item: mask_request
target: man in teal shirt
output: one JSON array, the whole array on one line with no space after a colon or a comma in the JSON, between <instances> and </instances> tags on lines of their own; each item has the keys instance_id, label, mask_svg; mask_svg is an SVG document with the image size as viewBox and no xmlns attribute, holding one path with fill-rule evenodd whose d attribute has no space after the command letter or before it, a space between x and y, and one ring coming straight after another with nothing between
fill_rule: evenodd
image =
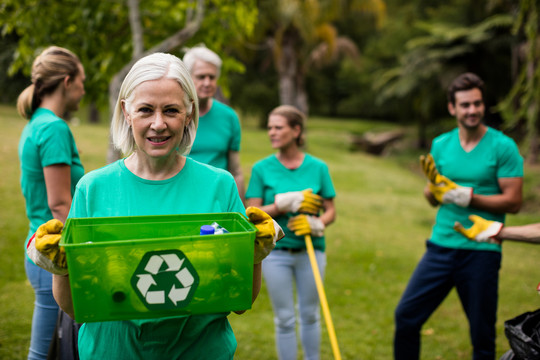
<instances>
[{"instance_id":1,"label":"man in teal shirt","mask_svg":"<svg viewBox=\"0 0 540 360\"><path fill-rule=\"evenodd\" d=\"M500 244L473 242L454 230L455 221L470 227L469 215L477 214L487 219L504 222L505 213L517 213L521 207L522 193L523 160L514 141L502 133L483 124L483 119L485 108L483 98L483 82L476 74L464 73L454 80L448 89L448 110L457 120L457 128L434 139L430 155L423 160L424 171L430 180L423 193L431 205L439 207L431 236L427 243L427 250L412 276L395 312L394 359L418 359L420 354L420 330L424 323L442 302L451 290L455 287L469 322L474 359L495 359L496 320L498 289L498 280L501 258Z\"/></svg>"},{"instance_id":2,"label":"man in teal shirt","mask_svg":"<svg viewBox=\"0 0 540 360\"><path fill-rule=\"evenodd\" d=\"M241 137L241 129L238 117L233 109L214 98L217 90L217 83L220 73L222 61L218 55L204 46L199 46L188 50L184 56L183 60L191 74L197 93L200 114L199 125L194 144L188 156L198 161L229 171L234 177L240 196L244 201L245 188L239 153Z\"/></svg>"}]
</instances>

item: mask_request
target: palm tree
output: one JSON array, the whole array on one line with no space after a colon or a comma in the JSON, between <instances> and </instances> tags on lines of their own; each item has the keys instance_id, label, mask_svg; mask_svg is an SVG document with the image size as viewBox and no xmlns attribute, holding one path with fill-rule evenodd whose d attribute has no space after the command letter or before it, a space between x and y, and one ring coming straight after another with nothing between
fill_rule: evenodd
<instances>
[{"instance_id":1,"label":"palm tree","mask_svg":"<svg viewBox=\"0 0 540 360\"><path fill-rule=\"evenodd\" d=\"M383 71L373 86L378 93L378 99L379 105L393 98L408 98L416 115L418 134L418 148L426 148L428 144L426 128L432 119L433 107L438 101L433 96L440 93L441 84L446 84L453 78L466 69L465 57L473 53L478 46L494 39L498 34L497 30L502 28L506 32L512 25L513 18L509 15L504 14L492 16L479 23L469 27L452 24L421 22L416 23L418 28L424 31L426 35L416 37L408 41L405 46L406 50L400 58L399 66Z\"/></svg>"},{"instance_id":2,"label":"palm tree","mask_svg":"<svg viewBox=\"0 0 540 360\"><path fill-rule=\"evenodd\" d=\"M308 114L308 98L305 83L306 74L314 69L318 69L347 56L354 59L358 57L359 51L353 40L340 36L332 21L337 20L344 11L354 11L373 12L380 21L384 16L386 7L383 0L363 0L351 1L329 0L325 1L305 0L279 0L277 1L261 1L259 5L260 21L260 31L264 31L267 43L272 52L274 63L279 79L279 95L281 104L293 105Z\"/></svg>"},{"instance_id":3,"label":"palm tree","mask_svg":"<svg viewBox=\"0 0 540 360\"><path fill-rule=\"evenodd\" d=\"M524 39L517 48L517 61L522 66L509 94L499 105L504 118L510 122L513 127L524 125L524 132L528 150L526 157L527 162L531 164L536 163L540 154L540 142L539 138L540 126L540 67L538 63L540 59L540 39L538 35L538 15L537 0L521 0L513 30L514 34Z\"/></svg>"}]
</instances>

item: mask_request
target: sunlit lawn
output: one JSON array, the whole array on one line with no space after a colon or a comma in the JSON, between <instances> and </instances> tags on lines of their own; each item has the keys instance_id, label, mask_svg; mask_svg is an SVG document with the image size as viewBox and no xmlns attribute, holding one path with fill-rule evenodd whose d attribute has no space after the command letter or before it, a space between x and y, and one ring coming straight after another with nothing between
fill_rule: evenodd
<instances>
[{"instance_id":1,"label":"sunlit lawn","mask_svg":"<svg viewBox=\"0 0 540 360\"><path fill-rule=\"evenodd\" d=\"M327 231L328 266L326 271L325 288L341 352L342 359L390 359L392 353L393 311L413 269L424 250L424 243L434 219L435 210L429 207L421 195L424 181L417 166L417 152L407 150L408 138L385 157L377 157L350 151L351 134L387 125L374 122L312 118L308 125L308 151L328 162L338 195L336 199L338 219ZM4 133L0 148L0 231L0 359L24 359L28 349L33 298L33 292L25 277L23 263L23 241L28 228L18 182L19 174L16 149L20 132L25 123L11 107L0 107L0 124ZM509 347L503 331L503 321L540 306L540 300L535 289L540 277L537 259L540 247L525 244L505 243L500 288L497 352L500 357ZM469 359L471 351L467 322L456 296L453 292L424 327L422 349L424 359ZM230 319L238 341L237 359L276 359L272 313L265 287L251 310L242 316L231 315ZM108 137L107 125L84 125L72 126L86 171L104 166ZM253 162L272 153L265 131L256 128L255 122L243 118L242 162L247 182ZM540 169L528 166L525 191L529 202L521 214L508 217L511 224L540 221L538 192ZM323 325L322 359L332 359L332 353L326 329Z\"/></svg>"}]
</instances>

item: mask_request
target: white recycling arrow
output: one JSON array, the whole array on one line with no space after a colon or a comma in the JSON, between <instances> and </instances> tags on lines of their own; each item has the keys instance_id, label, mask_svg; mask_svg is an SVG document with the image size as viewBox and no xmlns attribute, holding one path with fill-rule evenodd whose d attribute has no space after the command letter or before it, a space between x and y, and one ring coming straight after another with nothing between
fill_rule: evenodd
<instances>
[{"instance_id":1,"label":"white recycling arrow","mask_svg":"<svg viewBox=\"0 0 540 360\"><path fill-rule=\"evenodd\" d=\"M168 295L169 299L173 302L176 307L177 303L178 302L184 300L187 296L189 292L191 287L177 288L176 288L174 284L173 285Z\"/></svg>"},{"instance_id":2,"label":"white recycling arrow","mask_svg":"<svg viewBox=\"0 0 540 360\"><path fill-rule=\"evenodd\" d=\"M184 259L179 259L179 257L175 254L163 254L165 255L161 255L161 256L168 266L168 269L165 271L178 271L181 267L184 261Z\"/></svg>"},{"instance_id":3,"label":"white recycling arrow","mask_svg":"<svg viewBox=\"0 0 540 360\"><path fill-rule=\"evenodd\" d=\"M186 287L191 286L194 282L194 278L190 272L187 268L184 268L176 274L176 278L180 281L183 286Z\"/></svg>"},{"instance_id":4,"label":"white recycling arrow","mask_svg":"<svg viewBox=\"0 0 540 360\"><path fill-rule=\"evenodd\" d=\"M141 275L136 275L140 278L139 279L137 283L137 287L143 296L147 296L146 295L149 289L152 285L156 285L156 283L152 275L146 274L139 274Z\"/></svg>"},{"instance_id":5,"label":"white recycling arrow","mask_svg":"<svg viewBox=\"0 0 540 360\"><path fill-rule=\"evenodd\" d=\"M145 268L146 271L154 275L158 273L161 266L163 262L163 258L161 256L157 255L153 255L148 261L148 262Z\"/></svg>"},{"instance_id":6,"label":"white recycling arrow","mask_svg":"<svg viewBox=\"0 0 540 360\"><path fill-rule=\"evenodd\" d=\"M137 283L137 287L146 300L150 304L163 304L165 301L165 295L164 291L148 291L151 286L156 284L155 280L154 280L152 275L148 274L141 274L136 276L140 278Z\"/></svg>"},{"instance_id":7,"label":"white recycling arrow","mask_svg":"<svg viewBox=\"0 0 540 360\"><path fill-rule=\"evenodd\" d=\"M165 302L165 292L163 291L149 291L146 295L145 300L150 304L164 304Z\"/></svg>"}]
</instances>

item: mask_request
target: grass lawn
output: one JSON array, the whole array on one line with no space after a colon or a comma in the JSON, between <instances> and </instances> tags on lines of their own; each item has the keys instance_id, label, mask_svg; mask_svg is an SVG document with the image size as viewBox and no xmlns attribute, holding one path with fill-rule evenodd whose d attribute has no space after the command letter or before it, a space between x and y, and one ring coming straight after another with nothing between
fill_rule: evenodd
<instances>
[{"instance_id":1,"label":"grass lawn","mask_svg":"<svg viewBox=\"0 0 540 360\"><path fill-rule=\"evenodd\" d=\"M327 250L328 262L325 279L325 289L343 359L390 359L392 355L393 311L417 262L424 251L424 244L434 220L435 210L428 206L421 193L425 182L417 164L418 152L408 150L408 138L383 158L350 151L351 134L379 128L388 128L387 124L364 121L336 120L313 118L308 123L308 151L328 163L336 189L337 222L327 229ZM17 145L21 130L25 124L12 107L0 106L0 124L5 135L0 146L0 204L0 253L2 257L0 264L0 359L25 359L28 349L33 300L33 292L24 273L22 248L27 229L23 198L20 192ZM509 242L504 244L499 297L497 352L499 357L509 348L504 332L504 320L539 307L540 301L535 289L540 277L537 259L540 247ZM467 322L456 295L453 291L443 304L433 315L423 328L422 359L470 359L471 349ZM275 359L272 311L264 286L252 310L240 316L234 314L229 317L238 341L237 359ZM72 127L86 171L104 166L109 129L104 125L83 124ZM244 119L241 157L247 182L253 162L272 153L265 131L257 129L255 120ZM527 167L525 183L526 204L521 214L507 217L510 224L521 224L540 220L538 188L540 184L540 167ZM323 324L322 359L333 359L326 328Z\"/></svg>"}]
</instances>

